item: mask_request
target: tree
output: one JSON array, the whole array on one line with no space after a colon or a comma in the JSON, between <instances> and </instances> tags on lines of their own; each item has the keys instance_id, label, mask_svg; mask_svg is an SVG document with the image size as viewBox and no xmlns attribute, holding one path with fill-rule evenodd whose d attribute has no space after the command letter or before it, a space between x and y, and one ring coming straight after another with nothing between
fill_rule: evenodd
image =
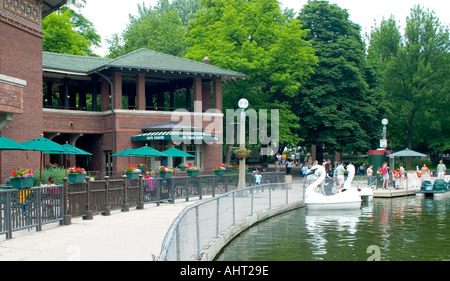
<instances>
[{"instance_id":1,"label":"tree","mask_svg":"<svg viewBox=\"0 0 450 281\"><path fill-rule=\"evenodd\" d=\"M107 40L110 45L108 57L117 57L141 48L146 48L152 50L177 56L185 56L187 45L186 38L188 22L194 15L198 8L198 0L175 0L171 3L167 0L159 0L155 7L150 6L146 8L145 4L138 5L138 16L130 15L130 22L122 35L114 34L110 40Z\"/></svg>"},{"instance_id":2,"label":"tree","mask_svg":"<svg viewBox=\"0 0 450 281\"><path fill-rule=\"evenodd\" d=\"M448 27L442 26L439 19L435 17L434 12L426 11L419 6L412 9L406 25L405 33L402 37L392 19L383 21L379 27L372 31L369 52L369 58L382 69L381 74L381 87L390 113L388 117L390 121L390 127L395 128L390 136L398 148L408 147L410 149L420 147L427 147L441 152L450 149L450 135L447 129L449 119L445 112L449 107L449 82L450 74L448 70L450 66L449 53L449 32Z\"/></svg>"},{"instance_id":3,"label":"tree","mask_svg":"<svg viewBox=\"0 0 450 281\"><path fill-rule=\"evenodd\" d=\"M299 88L309 77L316 62L313 50L305 39L306 31L302 30L300 21L296 19L287 19L281 11L277 0L256 0L252 1L238 0L205 0L200 2L201 9L197 12L195 17L190 23L190 30L188 38L190 45L186 57L199 61L207 54L213 65L241 72L247 75L247 79L228 84L224 90L224 108L232 109L237 107L238 100L244 97L248 99L252 108L257 109L280 109L280 137L282 143L298 144L300 138L292 132L299 127L299 119L292 111L291 104L297 93Z\"/></svg>"},{"instance_id":4,"label":"tree","mask_svg":"<svg viewBox=\"0 0 450 281\"><path fill-rule=\"evenodd\" d=\"M310 1L302 8L299 18L303 24L303 29L309 32L306 39L310 39L318 57L319 61L310 80L301 88L295 101L295 112L302 120L299 134L306 137L304 145L317 145L318 159L321 159L322 147L330 152L336 151L367 151L372 143L377 139L377 128L380 111L375 94L371 89L376 86L374 72L366 66L365 56L365 48L360 33L360 27L349 20L348 12L327 1ZM373 81L369 85L367 81Z\"/></svg>"},{"instance_id":5,"label":"tree","mask_svg":"<svg viewBox=\"0 0 450 281\"><path fill-rule=\"evenodd\" d=\"M54 12L42 20L42 29L44 34L43 43L43 51L45 51L75 55L92 56L96 55L92 52L92 47L96 46L100 46L101 38L96 31L93 24L81 14L76 12L70 8L66 7L62 7L59 11Z\"/></svg>"}]
</instances>

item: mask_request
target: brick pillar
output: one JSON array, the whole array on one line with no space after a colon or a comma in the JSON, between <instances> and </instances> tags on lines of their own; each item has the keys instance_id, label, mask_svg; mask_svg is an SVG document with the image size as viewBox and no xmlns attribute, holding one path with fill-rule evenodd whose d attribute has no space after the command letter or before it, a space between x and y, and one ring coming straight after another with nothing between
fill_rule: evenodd
<instances>
[{"instance_id":1,"label":"brick pillar","mask_svg":"<svg viewBox=\"0 0 450 281\"><path fill-rule=\"evenodd\" d=\"M214 108L219 110L219 111L223 112L223 108L222 91L222 83L221 79L215 79L213 83L213 104Z\"/></svg>"},{"instance_id":2,"label":"brick pillar","mask_svg":"<svg viewBox=\"0 0 450 281\"><path fill-rule=\"evenodd\" d=\"M202 102L202 79L200 78L194 78L193 88L194 100L194 106L196 102ZM201 112L202 108L200 107L194 108L196 111Z\"/></svg>"},{"instance_id":3,"label":"brick pillar","mask_svg":"<svg viewBox=\"0 0 450 281\"><path fill-rule=\"evenodd\" d=\"M107 80L105 80L102 76L101 81L101 111L106 111L110 110L110 85Z\"/></svg>"},{"instance_id":4,"label":"brick pillar","mask_svg":"<svg viewBox=\"0 0 450 281\"><path fill-rule=\"evenodd\" d=\"M114 72L113 75L114 93L114 109L122 109L122 73L120 72Z\"/></svg>"},{"instance_id":5,"label":"brick pillar","mask_svg":"<svg viewBox=\"0 0 450 281\"><path fill-rule=\"evenodd\" d=\"M146 106L145 95L145 74L141 73L140 73L136 75L136 94L137 100L136 109L139 110L145 110Z\"/></svg>"},{"instance_id":6,"label":"brick pillar","mask_svg":"<svg viewBox=\"0 0 450 281\"><path fill-rule=\"evenodd\" d=\"M202 84L202 108L203 112L210 108L211 106L211 82L209 81L203 81Z\"/></svg>"}]
</instances>

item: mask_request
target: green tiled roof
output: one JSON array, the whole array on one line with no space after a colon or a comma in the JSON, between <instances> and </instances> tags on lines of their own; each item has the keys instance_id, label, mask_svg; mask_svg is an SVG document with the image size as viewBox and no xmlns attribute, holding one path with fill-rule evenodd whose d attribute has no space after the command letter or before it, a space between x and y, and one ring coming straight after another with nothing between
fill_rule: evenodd
<instances>
[{"instance_id":1,"label":"green tiled roof","mask_svg":"<svg viewBox=\"0 0 450 281\"><path fill-rule=\"evenodd\" d=\"M96 70L109 63L112 59L100 58L96 57L80 56L70 55L55 53L47 52L43 52L43 69L49 69L83 73L87 74Z\"/></svg>"},{"instance_id":2,"label":"green tiled roof","mask_svg":"<svg viewBox=\"0 0 450 281\"><path fill-rule=\"evenodd\" d=\"M113 59L68 55L45 52L43 54L43 68L49 70L57 70L84 73L88 74L106 68L123 68L162 71L187 74L198 74L224 76L239 78L245 78L244 74L199 62L186 59L145 49L140 49L123 56Z\"/></svg>"}]
</instances>

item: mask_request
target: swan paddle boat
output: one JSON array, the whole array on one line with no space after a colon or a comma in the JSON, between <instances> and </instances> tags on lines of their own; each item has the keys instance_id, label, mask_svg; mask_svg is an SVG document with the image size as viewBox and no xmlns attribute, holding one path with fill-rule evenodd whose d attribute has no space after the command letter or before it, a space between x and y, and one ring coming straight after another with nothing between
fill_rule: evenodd
<instances>
[{"instance_id":1,"label":"swan paddle boat","mask_svg":"<svg viewBox=\"0 0 450 281\"><path fill-rule=\"evenodd\" d=\"M350 168L348 177L344 184L344 187L337 193L333 195L327 196L314 190L325 180L326 176L325 168L320 165L316 165L311 168L310 173L319 173L319 178L307 187L305 193L305 203L309 209L313 210L328 209L357 209L361 207L361 198L357 189L351 186L351 182L353 179L355 171L352 164L353 170Z\"/></svg>"},{"instance_id":2,"label":"swan paddle boat","mask_svg":"<svg viewBox=\"0 0 450 281\"><path fill-rule=\"evenodd\" d=\"M372 188L368 187L360 187L355 189L357 190L357 191L362 200L366 202L369 202L373 200L373 192ZM344 189L348 189L351 187L351 183L353 180L355 173L355 168L353 164L348 164L347 167L348 177L344 184L343 190Z\"/></svg>"}]
</instances>

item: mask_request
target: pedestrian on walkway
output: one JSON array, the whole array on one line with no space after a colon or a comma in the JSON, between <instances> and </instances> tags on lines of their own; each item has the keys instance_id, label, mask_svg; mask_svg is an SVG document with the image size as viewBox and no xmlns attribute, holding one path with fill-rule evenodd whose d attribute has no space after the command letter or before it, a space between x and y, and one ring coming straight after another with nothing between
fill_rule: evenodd
<instances>
[{"instance_id":1,"label":"pedestrian on walkway","mask_svg":"<svg viewBox=\"0 0 450 281\"><path fill-rule=\"evenodd\" d=\"M368 169L367 170L368 184L370 188L371 183L372 185L373 179L373 165L370 165Z\"/></svg>"}]
</instances>

